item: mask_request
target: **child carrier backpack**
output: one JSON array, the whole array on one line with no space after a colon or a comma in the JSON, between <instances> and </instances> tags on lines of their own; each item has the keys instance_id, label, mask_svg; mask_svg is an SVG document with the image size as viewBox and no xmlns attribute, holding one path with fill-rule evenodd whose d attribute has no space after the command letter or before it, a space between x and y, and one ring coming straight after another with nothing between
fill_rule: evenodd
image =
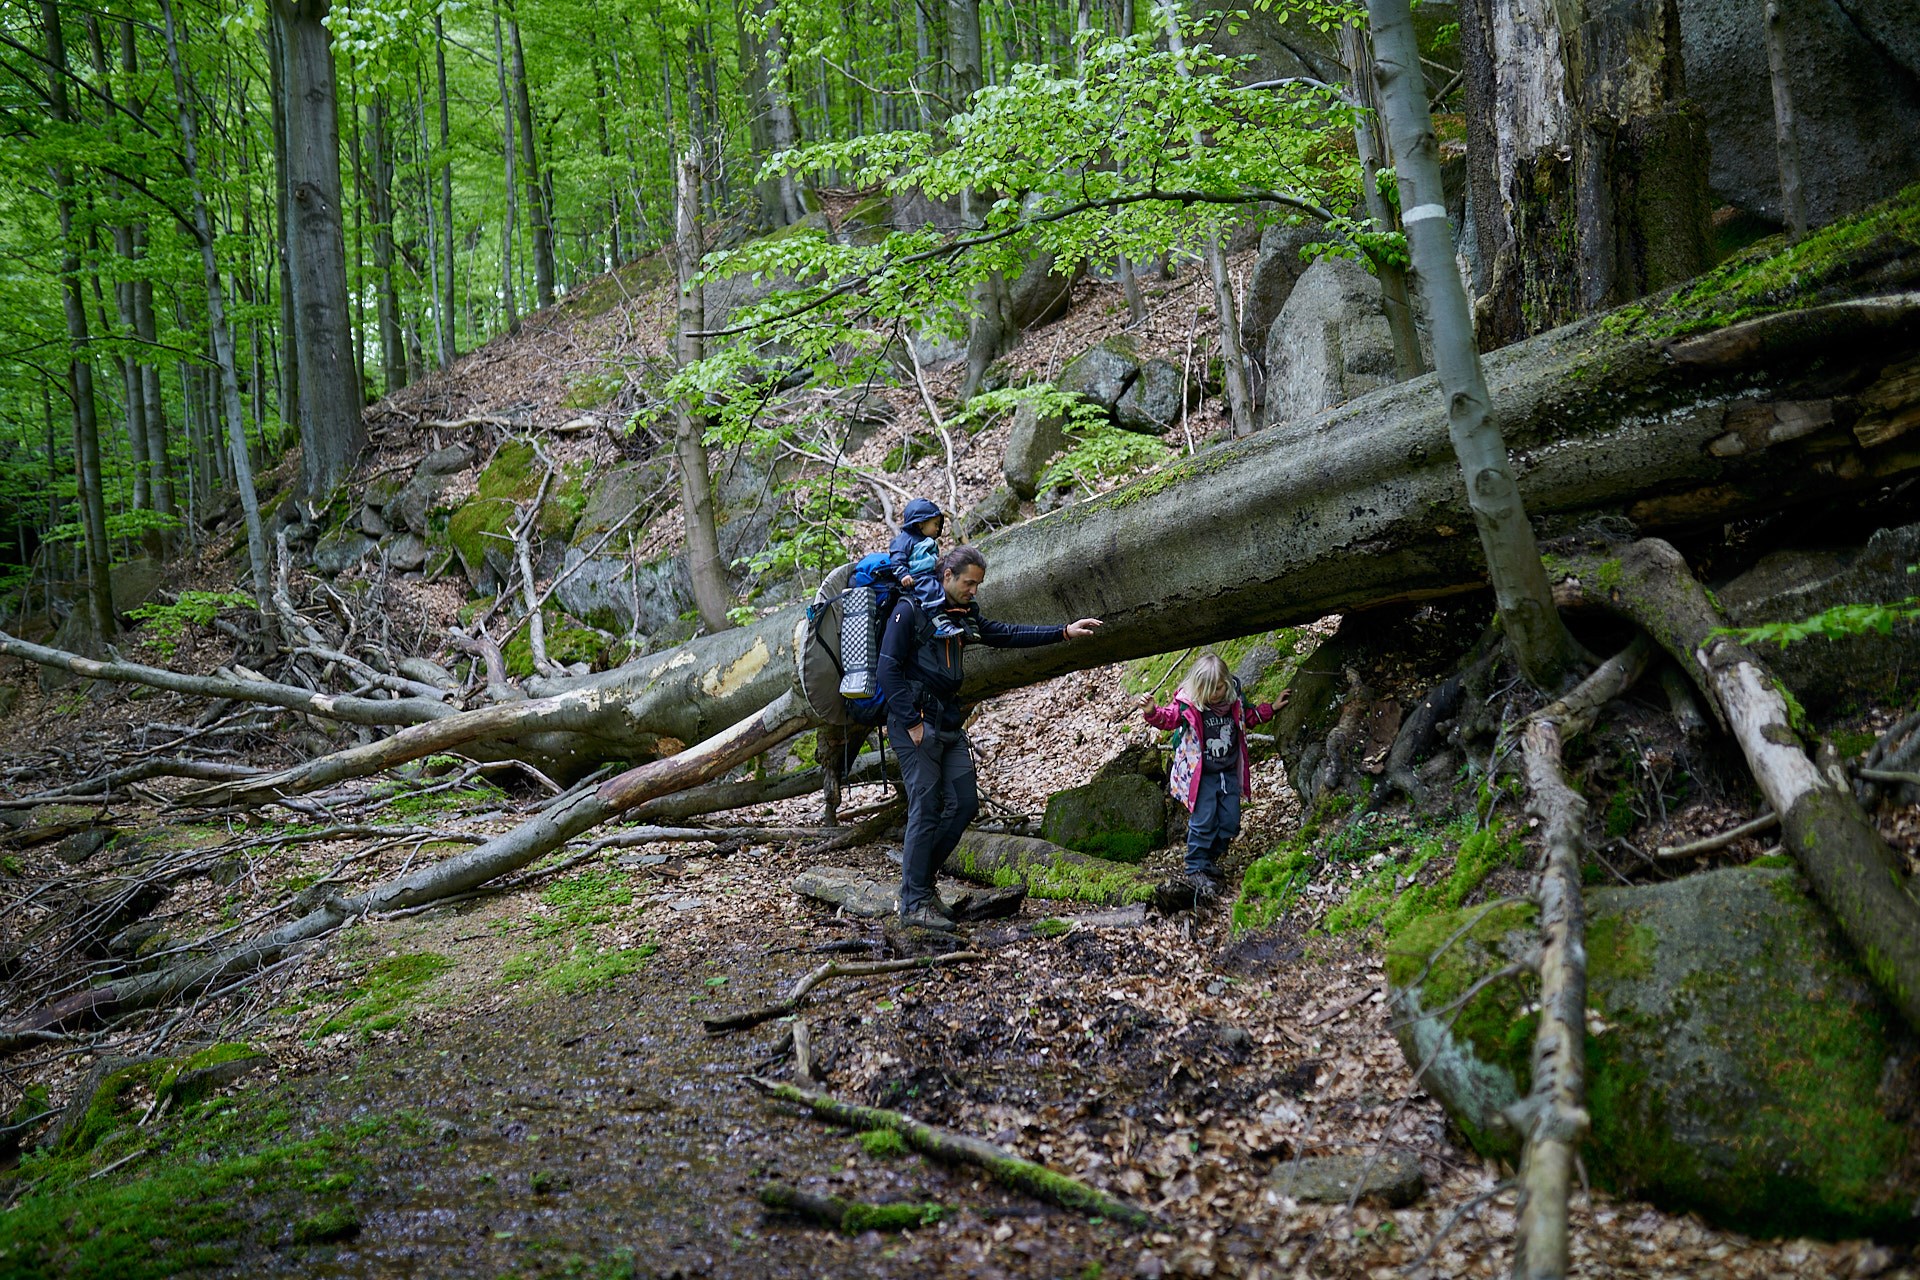
<instances>
[{"instance_id":1,"label":"child carrier backpack","mask_svg":"<svg viewBox=\"0 0 1920 1280\"><path fill-rule=\"evenodd\" d=\"M874 552L834 571L821 585L801 624L795 647L801 689L815 713L832 723L880 724L884 719L885 694L878 682L877 661L880 636L900 591L894 566L886 552Z\"/></svg>"}]
</instances>

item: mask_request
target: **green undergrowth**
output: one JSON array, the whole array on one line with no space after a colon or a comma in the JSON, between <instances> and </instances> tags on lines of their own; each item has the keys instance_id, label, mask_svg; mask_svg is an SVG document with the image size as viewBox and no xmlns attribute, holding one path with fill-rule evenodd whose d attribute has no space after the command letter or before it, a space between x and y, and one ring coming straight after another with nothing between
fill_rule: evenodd
<instances>
[{"instance_id":1,"label":"green undergrowth","mask_svg":"<svg viewBox=\"0 0 1920 1280\"><path fill-rule=\"evenodd\" d=\"M0 1174L0 1203L12 1203L0 1216L0 1280L26 1280L30 1277L112 1277L116 1280L152 1280L235 1263L248 1236L262 1236L265 1244L304 1246L344 1238L359 1221L349 1193L366 1172L364 1152L377 1136L382 1145L414 1141L421 1128L409 1113L331 1125L313 1137L297 1137L286 1105L258 1097L214 1098L186 1105L141 1129L122 1088L104 1108L105 1127L88 1146L28 1153L10 1178ZM151 1073L173 1064L147 1064L136 1070Z\"/></svg>"},{"instance_id":2,"label":"green undergrowth","mask_svg":"<svg viewBox=\"0 0 1920 1280\"><path fill-rule=\"evenodd\" d=\"M484 778L476 778L462 787L436 791L422 791L423 781L417 777L403 777L384 781L375 785L371 793L374 798L385 800L382 812L395 817L413 818L446 811L475 812L498 808L507 802L508 796L504 790Z\"/></svg>"},{"instance_id":3,"label":"green undergrowth","mask_svg":"<svg viewBox=\"0 0 1920 1280\"><path fill-rule=\"evenodd\" d=\"M1318 924L1318 931L1337 935L1379 925L1391 941L1419 919L1464 905L1496 869L1519 863L1525 854L1517 827L1497 815L1483 828L1472 814L1454 818L1436 829L1380 813L1361 813L1341 822L1345 802L1324 808L1299 834L1249 865L1231 915L1236 932L1268 927L1293 906L1310 883L1325 876L1337 877L1346 890Z\"/></svg>"},{"instance_id":4,"label":"green undergrowth","mask_svg":"<svg viewBox=\"0 0 1920 1280\"><path fill-rule=\"evenodd\" d=\"M1749 318L1828 300L1823 294L1873 266L1877 260L1920 253L1920 183L1858 215L1819 229L1792 245L1776 235L1749 246L1667 297L1616 310L1602 324L1607 332L1626 337L1661 338L1726 326Z\"/></svg>"},{"instance_id":5,"label":"green undergrowth","mask_svg":"<svg viewBox=\"0 0 1920 1280\"><path fill-rule=\"evenodd\" d=\"M423 951L382 957L372 962L355 986L351 1002L325 1020L309 1034L309 1040L317 1040L335 1032L357 1030L364 1034L395 1027L405 1020L405 1005L412 1002L432 979L454 967L452 959L434 952Z\"/></svg>"},{"instance_id":6,"label":"green undergrowth","mask_svg":"<svg viewBox=\"0 0 1920 1280\"><path fill-rule=\"evenodd\" d=\"M556 945L543 946L519 953L507 960L501 971L501 982L514 984L536 981L546 990L566 995L573 995L598 988L635 972L659 949L657 943L648 942L632 948L617 948L596 945L584 930L564 952Z\"/></svg>"}]
</instances>

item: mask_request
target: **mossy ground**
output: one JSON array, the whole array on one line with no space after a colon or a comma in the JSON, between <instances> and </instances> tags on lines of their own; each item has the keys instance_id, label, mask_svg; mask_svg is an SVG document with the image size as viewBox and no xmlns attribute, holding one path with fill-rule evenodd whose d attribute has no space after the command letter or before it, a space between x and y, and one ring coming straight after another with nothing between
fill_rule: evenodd
<instances>
[{"instance_id":1,"label":"mossy ground","mask_svg":"<svg viewBox=\"0 0 1920 1280\"><path fill-rule=\"evenodd\" d=\"M541 894L542 911L528 922L529 931L541 944L510 957L501 968L500 981L511 984L537 982L543 990L568 995L586 992L633 973L659 948L652 941L633 948L607 945L598 930L619 917L633 902L633 891L627 875L617 871L598 869L581 872L552 884Z\"/></svg>"},{"instance_id":2,"label":"mossy ground","mask_svg":"<svg viewBox=\"0 0 1920 1280\"><path fill-rule=\"evenodd\" d=\"M358 1221L350 1193L366 1166L362 1152L376 1135L386 1145L415 1141L420 1127L407 1113L388 1119L359 1119L323 1128L315 1137L296 1136L289 1109L272 1099L256 1096L243 1099L211 1099L188 1105L140 1129L134 1113L115 1104L102 1112L103 1131L87 1146L29 1153L9 1181L0 1175L0 1200L13 1199L0 1220L0 1280L25 1280L29 1277L112 1277L116 1280L153 1280L234 1262L249 1238L275 1246L287 1222L316 1224L315 1232L290 1234L296 1246L342 1238L345 1223Z\"/></svg>"},{"instance_id":3,"label":"mossy ground","mask_svg":"<svg viewBox=\"0 0 1920 1280\"><path fill-rule=\"evenodd\" d=\"M1525 853L1516 827L1497 815L1484 827L1471 815L1451 819L1436 828L1379 813L1356 814L1344 822L1324 810L1318 820L1307 822L1297 836L1249 864L1232 912L1235 931L1266 927L1295 904L1309 883L1330 873L1344 881L1345 895L1327 911L1318 928L1328 934L1341 934L1379 925L1390 942L1419 919L1466 904L1495 870L1522 862Z\"/></svg>"},{"instance_id":4,"label":"mossy ground","mask_svg":"<svg viewBox=\"0 0 1920 1280\"><path fill-rule=\"evenodd\" d=\"M382 957L372 962L353 990L350 1002L326 1019L310 1033L309 1038L316 1040L335 1032L357 1030L364 1034L397 1026L405 1019L405 1009L431 980L453 967L453 961L444 955L423 951Z\"/></svg>"}]
</instances>

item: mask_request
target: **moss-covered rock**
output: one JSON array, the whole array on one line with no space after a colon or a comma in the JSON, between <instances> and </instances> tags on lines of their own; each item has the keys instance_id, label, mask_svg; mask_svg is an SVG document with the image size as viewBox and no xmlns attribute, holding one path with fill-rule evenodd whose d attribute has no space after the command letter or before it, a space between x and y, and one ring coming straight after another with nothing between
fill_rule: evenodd
<instances>
[{"instance_id":1,"label":"moss-covered rock","mask_svg":"<svg viewBox=\"0 0 1920 1280\"><path fill-rule=\"evenodd\" d=\"M590 627L563 613L547 609L544 613L546 652L551 661L563 666L584 662L596 670L605 667L613 637L603 631ZM529 630L523 625L503 649L502 655L508 675L524 678L534 674Z\"/></svg>"},{"instance_id":2,"label":"moss-covered rock","mask_svg":"<svg viewBox=\"0 0 1920 1280\"><path fill-rule=\"evenodd\" d=\"M1655 886L1588 893L1588 1105L1593 1127L1583 1155L1599 1184L1758 1235L1914 1233L1920 1180L1912 1085L1920 1066L1920 1045L1869 983L1834 927L1791 871L1736 867ZM1534 993L1519 981L1494 982L1453 1014L1422 1018L1421 1011L1448 1007L1478 979L1535 945L1533 907L1512 903L1483 914L1452 947L1434 957L1436 948L1475 917L1474 911L1433 916L1406 930L1387 965L1401 1049L1474 1146L1485 1154L1512 1158L1518 1139L1499 1114L1528 1088Z\"/></svg>"},{"instance_id":3,"label":"moss-covered rock","mask_svg":"<svg viewBox=\"0 0 1920 1280\"><path fill-rule=\"evenodd\" d=\"M1050 795L1042 825L1043 838L1067 848L1124 863L1139 863L1147 852L1165 842L1167 827L1166 794L1158 784L1136 773L1098 778L1086 784Z\"/></svg>"},{"instance_id":4,"label":"moss-covered rock","mask_svg":"<svg viewBox=\"0 0 1920 1280\"><path fill-rule=\"evenodd\" d=\"M511 532L516 515L513 503L504 497L474 497L461 505L448 521L447 538L458 558L471 586L477 591L494 592L511 574L514 553Z\"/></svg>"}]
</instances>

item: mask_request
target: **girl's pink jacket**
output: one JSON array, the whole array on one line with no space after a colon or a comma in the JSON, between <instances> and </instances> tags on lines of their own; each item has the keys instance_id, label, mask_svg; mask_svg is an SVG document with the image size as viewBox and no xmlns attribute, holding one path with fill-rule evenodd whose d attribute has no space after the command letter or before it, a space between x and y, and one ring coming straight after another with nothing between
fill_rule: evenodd
<instances>
[{"instance_id":1,"label":"girl's pink jacket","mask_svg":"<svg viewBox=\"0 0 1920 1280\"><path fill-rule=\"evenodd\" d=\"M1187 701L1184 695L1177 694L1174 704L1143 709L1143 715L1149 725L1162 730L1183 730L1176 739L1169 779L1169 792L1191 810L1197 801L1202 773L1200 744L1202 736L1200 709ZM1239 748L1239 774L1242 799L1251 799L1250 751L1246 732L1248 728L1271 720L1276 713L1275 705L1267 702L1248 707L1238 696L1229 700L1230 715L1236 725Z\"/></svg>"}]
</instances>

